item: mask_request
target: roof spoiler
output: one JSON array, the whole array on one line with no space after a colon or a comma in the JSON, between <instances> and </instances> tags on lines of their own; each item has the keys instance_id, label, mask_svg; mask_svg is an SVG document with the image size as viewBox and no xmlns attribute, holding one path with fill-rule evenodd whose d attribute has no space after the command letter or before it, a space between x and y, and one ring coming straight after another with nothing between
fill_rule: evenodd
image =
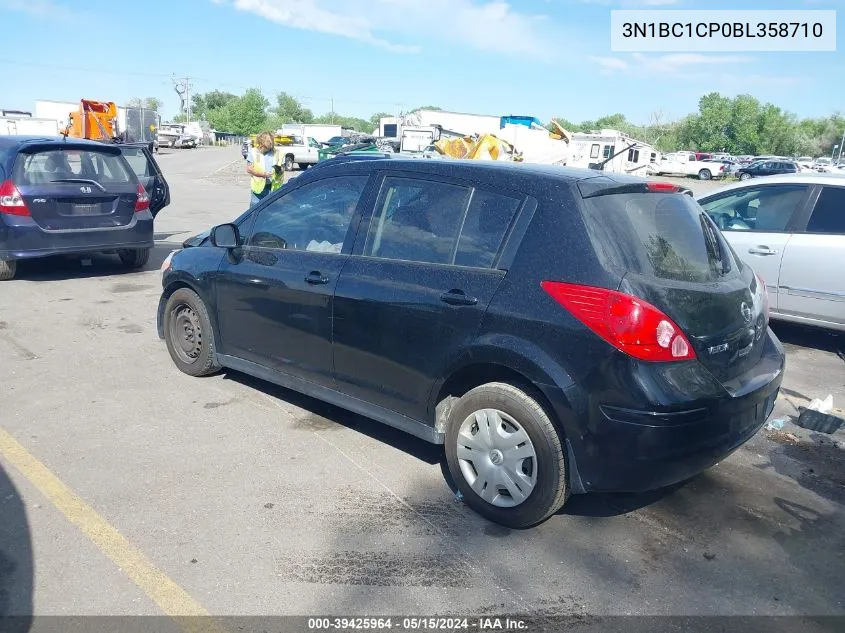
<instances>
[{"instance_id":1,"label":"roof spoiler","mask_svg":"<svg viewBox=\"0 0 845 633\"><path fill-rule=\"evenodd\" d=\"M605 181L601 184L593 182L594 178L577 182L583 199L593 198L598 196L643 193L681 193L692 197L693 193L691 189L672 183L652 181L633 183L619 184L615 186L608 186Z\"/></svg>"}]
</instances>

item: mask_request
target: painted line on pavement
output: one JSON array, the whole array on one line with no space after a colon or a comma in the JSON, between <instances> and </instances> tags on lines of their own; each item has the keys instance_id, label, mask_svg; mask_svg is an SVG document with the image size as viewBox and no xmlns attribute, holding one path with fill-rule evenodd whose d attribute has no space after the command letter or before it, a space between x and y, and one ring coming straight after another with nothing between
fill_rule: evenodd
<instances>
[{"instance_id":1,"label":"painted line on pavement","mask_svg":"<svg viewBox=\"0 0 845 633\"><path fill-rule=\"evenodd\" d=\"M28 480L74 525L84 534L131 580L153 600L165 614L172 618L185 633L226 633L225 629L212 619L208 611L150 561L143 552L134 545L20 444L12 435L0 427L0 455L13 466Z\"/></svg>"}]
</instances>

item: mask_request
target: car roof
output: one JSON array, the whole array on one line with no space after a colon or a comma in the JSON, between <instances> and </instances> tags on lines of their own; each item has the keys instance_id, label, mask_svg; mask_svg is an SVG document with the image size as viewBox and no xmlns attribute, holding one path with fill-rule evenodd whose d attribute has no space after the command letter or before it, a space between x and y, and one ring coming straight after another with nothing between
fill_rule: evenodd
<instances>
[{"instance_id":1,"label":"car roof","mask_svg":"<svg viewBox=\"0 0 845 633\"><path fill-rule=\"evenodd\" d=\"M65 145L98 147L109 146L115 147L115 145L98 141L70 137L66 138L62 136L43 136L21 135L10 135L6 136L0 136L0 148L7 149L11 147L24 147L30 145L54 145L61 146Z\"/></svg>"},{"instance_id":2,"label":"car roof","mask_svg":"<svg viewBox=\"0 0 845 633\"><path fill-rule=\"evenodd\" d=\"M845 185L845 173L841 174L820 174L816 175L804 173L793 174L766 176L755 178L730 185L696 196L696 200L702 200L727 191L737 190L757 186L761 184L795 184L818 185Z\"/></svg>"},{"instance_id":3,"label":"car roof","mask_svg":"<svg viewBox=\"0 0 845 633\"><path fill-rule=\"evenodd\" d=\"M471 177L475 174L491 177L499 176L503 178L532 176L570 182L592 179L602 179L609 186L624 184L635 184L645 182L647 178L608 172L602 172L594 170L550 165L504 161L474 160L460 159L437 161L397 158L380 158L375 160L355 161L365 164L371 169L381 167L389 161L390 169L445 176Z\"/></svg>"}]
</instances>

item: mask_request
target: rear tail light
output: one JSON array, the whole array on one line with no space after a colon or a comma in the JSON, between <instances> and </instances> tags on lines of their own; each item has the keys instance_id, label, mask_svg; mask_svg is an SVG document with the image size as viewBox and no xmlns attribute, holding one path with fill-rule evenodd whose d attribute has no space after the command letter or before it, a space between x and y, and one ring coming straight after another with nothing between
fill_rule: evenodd
<instances>
[{"instance_id":1,"label":"rear tail light","mask_svg":"<svg viewBox=\"0 0 845 633\"><path fill-rule=\"evenodd\" d=\"M149 196L142 185L139 182L137 190L137 195L135 207L135 212L138 213L150 209L150 200Z\"/></svg>"},{"instance_id":2,"label":"rear tail light","mask_svg":"<svg viewBox=\"0 0 845 633\"><path fill-rule=\"evenodd\" d=\"M20 216L31 216L30 212L26 205L22 196L12 180L5 180L0 186L0 214Z\"/></svg>"},{"instance_id":3,"label":"rear tail light","mask_svg":"<svg viewBox=\"0 0 845 633\"><path fill-rule=\"evenodd\" d=\"M608 289L550 281L542 281L541 286L548 294L600 337L621 351L635 358L646 361L674 361L695 359L696 355L686 336L674 322L660 310L640 298Z\"/></svg>"}]
</instances>

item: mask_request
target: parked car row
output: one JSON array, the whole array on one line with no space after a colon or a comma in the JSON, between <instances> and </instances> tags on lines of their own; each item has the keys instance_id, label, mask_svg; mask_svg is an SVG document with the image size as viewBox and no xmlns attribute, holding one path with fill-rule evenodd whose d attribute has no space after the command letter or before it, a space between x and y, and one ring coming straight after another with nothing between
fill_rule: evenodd
<instances>
[{"instance_id":1,"label":"parked car row","mask_svg":"<svg viewBox=\"0 0 845 633\"><path fill-rule=\"evenodd\" d=\"M784 352L768 321L775 318L845 330L845 287L836 265L845 249L845 179L797 173L742 182L696 198L676 185L597 171L497 162L417 160L375 154L332 158L288 183L234 220L190 239L164 261L156 326L176 367L195 377L229 368L288 387L364 415L444 447L449 473L468 504L485 517L510 527L529 527L555 514L571 494L593 491L642 491L682 481L722 460L756 433L772 411L783 378ZM0 143L0 262L2 274L20 258L59 253L117 252L127 266L144 265L153 241L153 216L169 202L168 187L147 147L8 137Z\"/></svg>"}]
</instances>

